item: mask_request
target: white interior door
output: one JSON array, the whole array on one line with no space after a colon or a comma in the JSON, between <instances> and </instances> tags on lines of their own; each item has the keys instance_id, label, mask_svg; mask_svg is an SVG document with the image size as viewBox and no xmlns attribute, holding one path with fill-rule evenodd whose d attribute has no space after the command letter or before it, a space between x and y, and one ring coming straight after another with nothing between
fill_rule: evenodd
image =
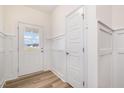
<instances>
[{"instance_id":1,"label":"white interior door","mask_svg":"<svg viewBox=\"0 0 124 93\"><path fill-rule=\"evenodd\" d=\"M19 76L35 72L43 70L43 32L41 27L39 26L31 25L20 23L19 26Z\"/></svg>"},{"instance_id":2,"label":"white interior door","mask_svg":"<svg viewBox=\"0 0 124 93\"><path fill-rule=\"evenodd\" d=\"M67 79L68 83L69 83L74 87L83 87L84 73L84 54L83 50L84 46L83 42L84 40L83 41L84 35L83 33L84 29L83 31L84 26L83 28L84 23L83 18L84 9L82 8L81 8L68 15L67 18L67 35L66 40L68 41L66 41L67 61Z\"/></svg>"}]
</instances>

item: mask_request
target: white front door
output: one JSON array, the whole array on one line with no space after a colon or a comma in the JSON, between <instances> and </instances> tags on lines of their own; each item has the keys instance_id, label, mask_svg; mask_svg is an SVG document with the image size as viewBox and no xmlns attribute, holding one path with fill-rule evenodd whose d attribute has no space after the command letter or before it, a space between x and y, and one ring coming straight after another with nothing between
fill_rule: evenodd
<instances>
[{"instance_id":1,"label":"white front door","mask_svg":"<svg viewBox=\"0 0 124 93\"><path fill-rule=\"evenodd\" d=\"M83 53L84 47L83 41L84 36L83 32L84 30L83 31L84 25L83 16L84 10L85 9L81 8L68 15L66 19L67 23L67 30L66 45L67 62L67 79L68 83L72 85L74 87L83 87L84 83L83 85L84 77L84 51Z\"/></svg>"},{"instance_id":2,"label":"white front door","mask_svg":"<svg viewBox=\"0 0 124 93\"><path fill-rule=\"evenodd\" d=\"M43 32L41 27L39 26L31 25L27 24L19 23L19 76L32 73L35 72L43 70Z\"/></svg>"}]
</instances>

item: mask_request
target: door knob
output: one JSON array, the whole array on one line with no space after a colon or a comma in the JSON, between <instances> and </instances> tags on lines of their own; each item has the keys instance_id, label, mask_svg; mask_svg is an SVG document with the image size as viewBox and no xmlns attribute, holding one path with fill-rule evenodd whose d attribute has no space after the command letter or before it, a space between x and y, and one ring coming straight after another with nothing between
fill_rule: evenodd
<instances>
[{"instance_id":1,"label":"door knob","mask_svg":"<svg viewBox=\"0 0 124 93\"><path fill-rule=\"evenodd\" d=\"M66 55L69 55L69 52L66 52Z\"/></svg>"},{"instance_id":2,"label":"door knob","mask_svg":"<svg viewBox=\"0 0 124 93\"><path fill-rule=\"evenodd\" d=\"M45 52L43 50L40 52Z\"/></svg>"}]
</instances>

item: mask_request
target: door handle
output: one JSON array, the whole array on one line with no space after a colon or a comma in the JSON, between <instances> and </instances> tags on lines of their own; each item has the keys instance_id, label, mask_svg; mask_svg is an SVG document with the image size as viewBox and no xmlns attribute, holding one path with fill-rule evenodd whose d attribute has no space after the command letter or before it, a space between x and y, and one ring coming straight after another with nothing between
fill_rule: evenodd
<instances>
[{"instance_id":1,"label":"door handle","mask_svg":"<svg viewBox=\"0 0 124 93\"><path fill-rule=\"evenodd\" d=\"M66 55L69 55L69 52L66 52Z\"/></svg>"},{"instance_id":2,"label":"door handle","mask_svg":"<svg viewBox=\"0 0 124 93\"><path fill-rule=\"evenodd\" d=\"M43 50L40 52L45 52Z\"/></svg>"}]
</instances>

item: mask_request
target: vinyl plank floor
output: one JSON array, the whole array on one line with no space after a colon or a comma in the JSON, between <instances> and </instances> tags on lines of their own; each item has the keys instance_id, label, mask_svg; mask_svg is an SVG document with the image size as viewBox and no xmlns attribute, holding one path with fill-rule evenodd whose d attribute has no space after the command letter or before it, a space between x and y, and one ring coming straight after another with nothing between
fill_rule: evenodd
<instances>
[{"instance_id":1,"label":"vinyl plank floor","mask_svg":"<svg viewBox=\"0 0 124 93\"><path fill-rule=\"evenodd\" d=\"M53 73L50 71L45 71L47 72L43 72L35 75L29 76L26 77L26 76L23 78L18 79L9 81L7 82L6 83L4 87L5 88L71 88L73 87L68 84L69 83L64 82Z\"/></svg>"}]
</instances>

